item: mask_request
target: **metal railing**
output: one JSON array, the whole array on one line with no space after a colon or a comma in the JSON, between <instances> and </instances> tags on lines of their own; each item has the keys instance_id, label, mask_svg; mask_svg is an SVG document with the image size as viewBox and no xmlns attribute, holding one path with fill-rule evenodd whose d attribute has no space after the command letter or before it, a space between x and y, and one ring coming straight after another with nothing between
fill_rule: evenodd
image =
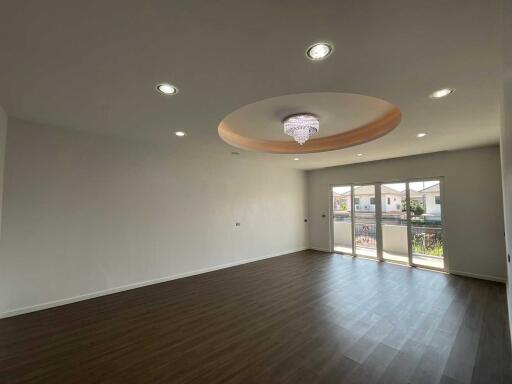
<instances>
[{"instance_id":1,"label":"metal railing","mask_svg":"<svg viewBox=\"0 0 512 384\"><path fill-rule=\"evenodd\" d=\"M368 248L376 248L376 224L372 223L355 223L354 226L355 242L357 246Z\"/></svg>"},{"instance_id":2,"label":"metal railing","mask_svg":"<svg viewBox=\"0 0 512 384\"><path fill-rule=\"evenodd\" d=\"M412 250L413 254L443 257L443 243L442 230L441 226L427 226L423 225L415 225L411 226L411 236ZM375 222L354 222L354 229L355 245L362 248L376 249L377 245L377 227ZM338 220L347 222L351 220L350 216L341 218Z\"/></svg>"}]
</instances>

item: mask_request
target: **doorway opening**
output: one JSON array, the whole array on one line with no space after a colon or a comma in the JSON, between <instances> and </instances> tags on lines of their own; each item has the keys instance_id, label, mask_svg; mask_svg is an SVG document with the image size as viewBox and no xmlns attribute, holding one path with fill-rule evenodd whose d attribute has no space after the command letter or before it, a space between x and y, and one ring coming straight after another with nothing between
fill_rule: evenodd
<instances>
[{"instance_id":1,"label":"doorway opening","mask_svg":"<svg viewBox=\"0 0 512 384\"><path fill-rule=\"evenodd\" d=\"M445 270L445 257L442 212L442 178L436 179L416 180L388 183L332 185L332 249L337 252L357 257L363 257L383 261L440 270Z\"/></svg>"}]
</instances>

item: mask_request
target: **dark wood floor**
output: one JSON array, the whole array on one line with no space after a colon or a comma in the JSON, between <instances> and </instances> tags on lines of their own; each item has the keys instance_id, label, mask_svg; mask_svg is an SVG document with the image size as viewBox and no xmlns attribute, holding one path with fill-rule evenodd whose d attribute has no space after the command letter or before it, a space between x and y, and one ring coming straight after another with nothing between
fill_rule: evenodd
<instances>
[{"instance_id":1,"label":"dark wood floor","mask_svg":"<svg viewBox=\"0 0 512 384\"><path fill-rule=\"evenodd\" d=\"M306 251L103 297L21 316L0 320L0 383L18 383L315 383L512 383L511 360L504 285L490 282L311 251Z\"/></svg>"}]
</instances>

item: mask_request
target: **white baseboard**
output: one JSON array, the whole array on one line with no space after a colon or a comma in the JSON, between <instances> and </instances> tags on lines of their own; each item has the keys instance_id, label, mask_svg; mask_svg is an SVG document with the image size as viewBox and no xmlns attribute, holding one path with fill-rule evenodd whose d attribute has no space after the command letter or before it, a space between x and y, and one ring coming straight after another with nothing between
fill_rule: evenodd
<instances>
[{"instance_id":1,"label":"white baseboard","mask_svg":"<svg viewBox=\"0 0 512 384\"><path fill-rule=\"evenodd\" d=\"M463 276L475 278L492 281L505 283L506 282L506 278L498 277L489 275L472 273L468 272L450 270L449 272L450 274Z\"/></svg>"},{"instance_id":2,"label":"white baseboard","mask_svg":"<svg viewBox=\"0 0 512 384\"><path fill-rule=\"evenodd\" d=\"M329 249L314 247L309 247L309 249L319 251L325 252L332 253Z\"/></svg>"},{"instance_id":3,"label":"white baseboard","mask_svg":"<svg viewBox=\"0 0 512 384\"><path fill-rule=\"evenodd\" d=\"M233 262L205 268L188 272L162 277L141 282L134 283L108 289L84 294L68 298L56 300L30 306L23 307L3 312L0 313L0 319L59 306L102 296L155 284L178 279L200 274L244 264L266 259L285 255L309 249L308 247L292 250L250 259L245 259Z\"/></svg>"}]
</instances>

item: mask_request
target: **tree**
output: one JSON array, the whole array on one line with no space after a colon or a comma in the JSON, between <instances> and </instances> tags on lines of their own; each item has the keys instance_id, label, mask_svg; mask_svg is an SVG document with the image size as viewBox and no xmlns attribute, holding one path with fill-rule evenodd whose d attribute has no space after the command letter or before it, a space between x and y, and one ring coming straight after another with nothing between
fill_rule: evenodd
<instances>
[{"instance_id":1,"label":"tree","mask_svg":"<svg viewBox=\"0 0 512 384\"><path fill-rule=\"evenodd\" d=\"M425 213L425 210L420 202L416 200L410 200L410 212L417 216L419 216ZM402 202L402 207L403 207L402 211L406 212L406 203L404 199Z\"/></svg>"}]
</instances>

